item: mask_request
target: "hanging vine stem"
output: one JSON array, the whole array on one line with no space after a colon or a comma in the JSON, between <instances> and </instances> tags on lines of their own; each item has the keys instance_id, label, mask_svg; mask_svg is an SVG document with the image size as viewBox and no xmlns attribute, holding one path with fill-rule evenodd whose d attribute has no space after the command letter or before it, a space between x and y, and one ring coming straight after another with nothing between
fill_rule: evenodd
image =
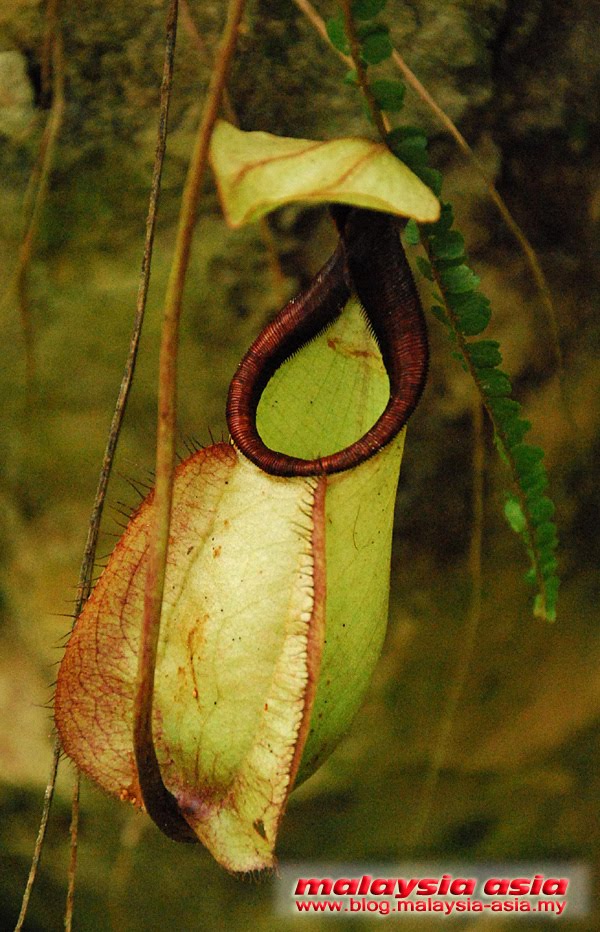
<instances>
[{"instance_id":1,"label":"hanging vine stem","mask_svg":"<svg viewBox=\"0 0 600 932\"><path fill-rule=\"evenodd\" d=\"M24 345L27 394L32 395L36 372L33 325L28 295L28 275L43 208L45 203L56 144L63 121L65 108L64 85L64 67L63 44L57 21L58 1L54 0L47 7L44 58L52 63L52 104L41 142L37 160L25 199L25 212L30 215L20 246L13 280L16 293Z\"/></svg>"},{"instance_id":2,"label":"hanging vine stem","mask_svg":"<svg viewBox=\"0 0 600 932\"><path fill-rule=\"evenodd\" d=\"M267 216L259 218L258 225L259 233L263 244L271 277L273 291L278 305L282 305L287 297L286 290L286 279L281 265L272 231ZM190 39L200 58L206 58L207 54L206 47L194 20L189 7L188 0L180 0L180 7L182 23ZM227 120L235 126L239 126L239 120L226 86L223 91L222 106L223 112Z\"/></svg>"},{"instance_id":3,"label":"hanging vine stem","mask_svg":"<svg viewBox=\"0 0 600 932\"><path fill-rule=\"evenodd\" d=\"M78 840L80 805L80 795L81 781L78 773L74 782L72 797L71 812L71 819L69 832L70 838L70 854L68 870L67 895L66 900L64 923L65 932L71 932L73 919L76 875L77 871Z\"/></svg>"},{"instance_id":4,"label":"hanging vine stem","mask_svg":"<svg viewBox=\"0 0 600 932\"><path fill-rule=\"evenodd\" d=\"M365 67L361 55L361 49L353 17L351 0L340 0L343 13L346 33L350 47L352 61L356 70L358 82L369 107L372 118L381 138L385 143L387 134L390 130L389 123L378 106L368 81Z\"/></svg>"},{"instance_id":5,"label":"hanging vine stem","mask_svg":"<svg viewBox=\"0 0 600 932\"><path fill-rule=\"evenodd\" d=\"M149 536L148 565L134 707L134 748L141 790L146 810L163 832L179 841L197 841L196 837L180 812L176 801L164 785L153 741L152 717L154 680L166 567L172 501L176 427L178 338L184 288L201 189L208 162L208 150L213 127L218 115L246 0L230 0L225 24L183 192L175 250L165 300L159 360L159 381L156 468L156 481L152 523Z\"/></svg>"},{"instance_id":6,"label":"hanging vine stem","mask_svg":"<svg viewBox=\"0 0 600 932\"><path fill-rule=\"evenodd\" d=\"M563 408L566 420L575 428L566 390L566 377L556 310L548 282L532 245L513 215L469 143L410 68L397 50L393 49L392 60L408 84L434 114L440 123L450 134L482 179L491 199L506 225L516 240L524 255L541 297L551 328L552 342L561 389ZM345 55L331 44L324 21L309 0L292 0L323 39L349 67L356 67L353 59ZM357 74L360 84L360 73L357 67Z\"/></svg>"},{"instance_id":7,"label":"hanging vine stem","mask_svg":"<svg viewBox=\"0 0 600 932\"><path fill-rule=\"evenodd\" d=\"M187 34L197 54L200 61L208 59L209 55L205 42L197 26L189 6L188 0L179 0L179 14L181 23ZM230 122L237 125L237 115L234 108L226 86L222 90L221 106L226 119Z\"/></svg>"},{"instance_id":8,"label":"hanging vine stem","mask_svg":"<svg viewBox=\"0 0 600 932\"><path fill-rule=\"evenodd\" d=\"M58 22L58 9L60 0L47 0L46 9L46 28L44 36L41 56L40 79L42 95L48 96L51 91L51 85L53 42L53 38L57 30Z\"/></svg>"},{"instance_id":9,"label":"hanging vine stem","mask_svg":"<svg viewBox=\"0 0 600 932\"><path fill-rule=\"evenodd\" d=\"M40 74L41 92L44 98L52 104L55 102L55 95L56 87L53 87L53 81L57 76L53 69L54 45L55 36L58 32L58 14L59 0L49 0L46 6L45 25L42 50L40 56L41 61ZM32 207L42 171L42 166L48 142L48 129L51 122L52 110L51 106L42 137L36 161L31 173L23 200L23 216L27 218L31 215Z\"/></svg>"},{"instance_id":10,"label":"hanging vine stem","mask_svg":"<svg viewBox=\"0 0 600 932\"><path fill-rule=\"evenodd\" d=\"M127 359L110 428L90 519L84 553L80 570L74 618L79 615L91 591L91 582L100 526L107 489L134 373L146 306L163 165L166 148L169 106L171 97L176 29L177 0L171 0L167 14L165 55L160 96L158 132L146 225L145 241L135 314ZM52 762L44 799L41 821L15 932L19 932L23 928L45 838L55 787L61 750L58 738L54 741ZM79 782L78 775L74 789L74 812L71 823L71 849L65 926L68 930L72 921L76 864Z\"/></svg>"},{"instance_id":11,"label":"hanging vine stem","mask_svg":"<svg viewBox=\"0 0 600 932\"><path fill-rule=\"evenodd\" d=\"M61 751L59 741L55 740L53 747L53 753L50 771L45 791L41 818L29 872L22 900L20 911L15 928L15 932L20 932L24 924L33 887L36 877L47 828L49 816L54 794Z\"/></svg>"}]
</instances>

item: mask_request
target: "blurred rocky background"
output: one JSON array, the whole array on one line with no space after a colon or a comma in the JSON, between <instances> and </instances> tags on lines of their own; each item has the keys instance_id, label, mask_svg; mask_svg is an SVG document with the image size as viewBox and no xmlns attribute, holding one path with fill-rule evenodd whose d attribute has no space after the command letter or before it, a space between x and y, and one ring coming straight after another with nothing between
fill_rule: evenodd
<instances>
[{"instance_id":1,"label":"blurred rocky background","mask_svg":"<svg viewBox=\"0 0 600 932\"><path fill-rule=\"evenodd\" d=\"M467 560L471 529L471 387L451 355L443 329L431 318L432 367L428 390L410 425L397 508L389 634L376 678L351 734L322 769L294 795L281 830L280 859L395 863L410 856L426 862L567 859L594 865L599 851L600 758L598 717L600 690L598 458L600 453L598 272L600 79L599 0L453 0L389 0L385 15L398 50L470 142L538 253L556 303L565 372L562 400L550 326L529 268L473 168L411 91L402 120L426 127L432 141L432 164L441 169L473 262L495 309L490 335L500 339L515 389L534 425L530 439L544 446L558 515L563 585L556 625L533 621L524 554L502 518L504 472L487 433L483 608L476 646L425 826L418 830L424 794L452 682L462 657L470 584ZM64 46L66 108L29 275L28 298L34 336L35 384L28 390L21 322L12 284L24 225L23 204L53 100L44 71L45 7L36 0L3 0L0 9L0 663L0 928L14 926L34 841L51 754L51 685L69 618L99 465L126 353L136 294L155 135L166 3L155 0L86 0L58 6ZM227 385L239 358L268 315L313 274L332 243L332 230L322 209L286 208L270 222L286 280L275 286L259 231L225 229L211 182L206 184L188 284L181 350L180 449L190 435L204 444L225 432L224 405ZM272 911L271 880L229 878L203 850L175 846L141 817L85 785L75 928L94 930L286 928ZM342 81L346 69L290 0L253 0L248 7L229 90L242 127L316 139L371 132L356 92ZM134 388L110 492L111 505L136 503L126 478L146 479L153 465L156 367L161 307L183 179L223 13L220 1L187 0L180 23L172 117L148 314ZM48 840L26 927L32 932L62 928L72 767L63 764ZM108 509L100 554L111 551L121 518ZM324 0L317 7L324 18L337 10ZM378 76L394 76L391 63Z\"/></svg>"}]
</instances>

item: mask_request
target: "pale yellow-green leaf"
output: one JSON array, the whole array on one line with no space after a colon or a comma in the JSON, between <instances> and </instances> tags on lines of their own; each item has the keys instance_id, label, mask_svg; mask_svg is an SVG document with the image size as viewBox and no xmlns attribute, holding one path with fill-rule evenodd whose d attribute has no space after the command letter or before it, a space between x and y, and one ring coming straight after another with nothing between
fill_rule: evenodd
<instances>
[{"instance_id":1,"label":"pale yellow-green leaf","mask_svg":"<svg viewBox=\"0 0 600 932\"><path fill-rule=\"evenodd\" d=\"M323 203L337 202L413 218L420 222L434 222L439 218L440 203L431 190L382 144L363 138L350 137L326 141L317 141L280 137L264 132L244 132L222 120L216 125L211 142L210 155L224 214L229 224L235 227L255 220L290 202Z\"/></svg>"}]
</instances>

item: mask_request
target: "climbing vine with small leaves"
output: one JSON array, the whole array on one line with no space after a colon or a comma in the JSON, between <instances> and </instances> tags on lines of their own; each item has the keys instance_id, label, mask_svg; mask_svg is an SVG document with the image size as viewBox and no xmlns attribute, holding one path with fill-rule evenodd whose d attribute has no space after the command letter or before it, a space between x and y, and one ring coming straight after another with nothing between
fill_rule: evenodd
<instances>
[{"instance_id":1,"label":"climbing vine with small leaves","mask_svg":"<svg viewBox=\"0 0 600 932\"><path fill-rule=\"evenodd\" d=\"M416 266L430 284L433 298L432 313L444 326L453 349L453 355L472 378L493 427L496 449L508 469L511 482L505 496L504 513L511 527L522 539L531 563L525 578L536 587L534 614L542 619L555 620L559 584L556 553L558 544L553 503L546 493L548 485L543 449L524 440L532 425L522 415L521 404L513 397L510 377L501 369L502 355L497 340L480 339L491 320L491 303L479 288L480 280L468 264L463 235L455 228L452 205L441 199L441 217L436 223L419 226L411 219L406 226L404 237L407 245L422 248L425 254L416 257ZM327 34L336 51L355 59L356 67L346 75L345 81L363 93L369 117L378 127L389 149L441 198L442 174L429 165L428 140L421 128L405 125L388 130L389 120L382 121L382 113L397 115L403 108L405 85L400 81L372 77L373 69L389 59L393 52L388 27L377 18L387 5L387 0L354 0L349 5L351 20L341 14L327 21Z\"/></svg>"}]
</instances>

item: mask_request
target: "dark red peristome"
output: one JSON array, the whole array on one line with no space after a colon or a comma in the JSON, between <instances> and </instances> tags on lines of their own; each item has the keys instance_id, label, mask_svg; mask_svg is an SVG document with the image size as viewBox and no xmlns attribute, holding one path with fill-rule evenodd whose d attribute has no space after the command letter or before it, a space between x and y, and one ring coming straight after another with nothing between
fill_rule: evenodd
<instances>
[{"instance_id":1,"label":"dark red peristome","mask_svg":"<svg viewBox=\"0 0 600 932\"><path fill-rule=\"evenodd\" d=\"M227 407L227 419L233 441L242 453L267 473L278 476L309 476L336 473L355 467L375 454L396 437L417 405L425 384L428 366L428 349L426 325L414 280L399 237L398 221L390 215L360 208L334 207L332 212L340 234L340 242L334 253L305 290L289 302L271 323L267 325L242 360L230 385ZM358 440L341 451L314 460L305 460L272 450L265 445L257 432L256 413L261 394L274 373L282 363L336 319L350 296L350 282L354 288L380 349L390 384L390 396L386 407L374 425Z\"/></svg>"}]
</instances>

